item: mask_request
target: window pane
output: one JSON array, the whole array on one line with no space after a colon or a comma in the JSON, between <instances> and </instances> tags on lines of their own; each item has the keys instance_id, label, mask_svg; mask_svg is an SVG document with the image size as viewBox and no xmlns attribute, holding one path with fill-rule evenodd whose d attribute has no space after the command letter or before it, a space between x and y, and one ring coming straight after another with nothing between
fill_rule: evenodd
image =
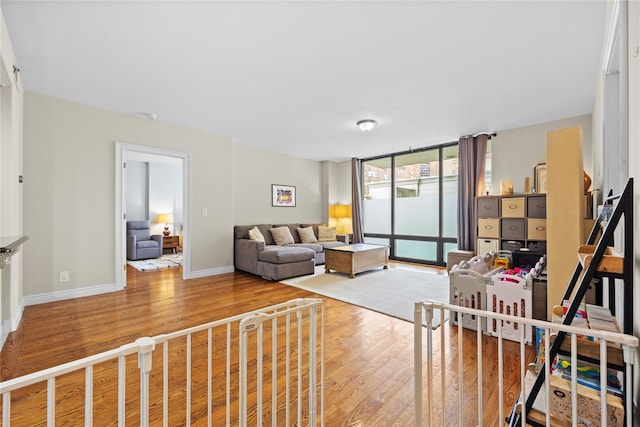
<instances>
[{"instance_id":1,"label":"window pane","mask_svg":"<svg viewBox=\"0 0 640 427\"><path fill-rule=\"evenodd\" d=\"M431 242L408 240L401 240L397 239L395 246L395 256L397 257L428 261L437 261L437 242Z\"/></svg>"},{"instance_id":2,"label":"window pane","mask_svg":"<svg viewBox=\"0 0 640 427\"><path fill-rule=\"evenodd\" d=\"M391 157L387 157L380 159L376 159L371 161L363 162L362 166L363 204L363 227L365 233L370 233L387 234L391 233Z\"/></svg>"},{"instance_id":3,"label":"window pane","mask_svg":"<svg viewBox=\"0 0 640 427\"><path fill-rule=\"evenodd\" d=\"M439 233L439 149L424 151L397 156L395 164L395 233L402 235L427 236L437 237Z\"/></svg>"},{"instance_id":4,"label":"window pane","mask_svg":"<svg viewBox=\"0 0 640 427\"><path fill-rule=\"evenodd\" d=\"M448 261L448 254L450 251L454 251L458 249L457 247L457 243L453 243L445 242L444 245L444 259L445 265Z\"/></svg>"},{"instance_id":5,"label":"window pane","mask_svg":"<svg viewBox=\"0 0 640 427\"><path fill-rule=\"evenodd\" d=\"M389 239L385 238L381 238L365 237L364 239L364 243L373 244L383 245L388 246L390 245Z\"/></svg>"},{"instance_id":6,"label":"window pane","mask_svg":"<svg viewBox=\"0 0 640 427\"><path fill-rule=\"evenodd\" d=\"M450 237L457 238L457 216L458 164L458 145L448 146L443 148L443 237Z\"/></svg>"},{"instance_id":7,"label":"window pane","mask_svg":"<svg viewBox=\"0 0 640 427\"><path fill-rule=\"evenodd\" d=\"M457 144L448 144L409 152L393 154L380 158L364 160L362 164L363 221L364 233L369 235L376 234L393 243L394 251L390 256L420 261L440 263L446 262L446 252L457 247L456 243L448 243L443 240L457 240L457 207L459 152ZM487 155L487 174L489 180L491 175L490 148ZM416 240L422 238L429 241Z\"/></svg>"}]
</instances>

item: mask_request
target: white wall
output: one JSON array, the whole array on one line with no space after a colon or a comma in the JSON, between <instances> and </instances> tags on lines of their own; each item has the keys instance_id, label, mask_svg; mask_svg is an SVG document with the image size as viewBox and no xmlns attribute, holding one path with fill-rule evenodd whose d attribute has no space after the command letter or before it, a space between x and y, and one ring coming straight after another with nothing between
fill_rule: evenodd
<instances>
[{"instance_id":1,"label":"white wall","mask_svg":"<svg viewBox=\"0 0 640 427\"><path fill-rule=\"evenodd\" d=\"M584 115L515 129L497 130L497 135L491 139L492 154L492 189L491 194L500 194L500 180L512 180L514 193L524 193L524 183L525 177L530 177L532 187L534 182L533 173L536 164L546 162L546 132L576 126L581 127L583 132L583 149L584 157L583 161L585 170L590 176L592 171L591 146L591 115Z\"/></svg>"},{"instance_id":2,"label":"white wall","mask_svg":"<svg viewBox=\"0 0 640 427\"><path fill-rule=\"evenodd\" d=\"M19 182L18 177L23 174L23 137L22 133L23 125L23 91L21 81L17 80L13 72L13 65L17 63L3 16L0 12L0 75L2 86L0 92L0 236L18 236L23 235L23 185ZM11 264L0 271L0 349L8 334L17 328L22 312L21 302L23 293L23 252L21 251L11 257Z\"/></svg>"},{"instance_id":3,"label":"white wall","mask_svg":"<svg viewBox=\"0 0 640 427\"><path fill-rule=\"evenodd\" d=\"M332 162L326 162L328 174L327 175L328 183L327 206L336 204L349 205L353 204L351 194L352 190L351 185L351 160L338 163ZM338 227L343 233L348 234L352 233L352 222L351 218L346 218L340 219L340 225L335 218L328 218L328 212L324 212L328 219L322 219L330 226L336 226L341 225L343 228Z\"/></svg>"},{"instance_id":4,"label":"white wall","mask_svg":"<svg viewBox=\"0 0 640 427\"><path fill-rule=\"evenodd\" d=\"M351 160L339 163L338 164L335 172L337 175L337 188L335 189L337 198L337 202L341 204L351 204L352 202L351 195L352 191L351 184Z\"/></svg>"},{"instance_id":5,"label":"white wall","mask_svg":"<svg viewBox=\"0 0 640 427\"><path fill-rule=\"evenodd\" d=\"M150 220L152 234L161 234L164 229L164 223L158 224L156 221L158 215L164 213L172 213L174 217L174 222L168 226L172 235L180 235L181 226L183 222L182 214L183 194L183 171L182 167L168 164L149 163L149 191L148 195L149 205L148 219Z\"/></svg>"},{"instance_id":6,"label":"white wall","mask_svg":"<svg viewBox=\"0 0 640 427\"><path fill-rule=\"evenodd\" d=\"M128 161L126 169L126 211L127 219L131 221L144 220L149 220L148 177L149 162Z\"/></svg>"},{"instance_id":7,"label":"white wall","mask_svg":"<svg viewBox=\"0 0 640 427\"><path fill-rule=\"evenodd\" d=\"M29 245L24 246L25 277L24 294L30 296L115 284L115 141L119 141L191 153L192 157L192 266L192 272L231 267L233 263L231 230L233 223L231 206L221 201L233 199L230 183L232 179L231 167L232 139L161 122L98 109L32 93L26 93L24 111L24 159L26 180L24 186L24 233L30 236ZM58 271L69 270L71 281L58 283ZM208 208L210 213L207 217L200 216L201 208Z\"/></svg>"},{"instance_id":8,"label":"white wall","mask_svg":"<svg viewBox=\"0 0 640 427\"><path fill-rule=\"evenodd\" d=\"M226 199L220 199L218 206L223 209L227 203L232 204L234 213L234 225L247 225L261 223L317 223L322 222L323 211L327 209L322 203L322 168L320 162L262 150L236 143L233 147L233 197ZM296 187L296 207L272 207L271 184L291 185ZM217 164L222 160L219 159L212 164ZM228 233L233 233L229 228Z\"/></svg>"},{"instance_id":9,"label":"white wall","mask_svg":"<svg viewBox=\"0 0 640 427\"><path fill-rule=\"evenodd\" d=\"M137 161L126 161L126 218L131 221L149 220L151 228L151 234L162 234L165 224L156 221L159 214L166 213L172 213L175 221L168 225L172 235L179 235L183 222L183 178L183 166L174 164Z\"/></svg>"}]
</instances>

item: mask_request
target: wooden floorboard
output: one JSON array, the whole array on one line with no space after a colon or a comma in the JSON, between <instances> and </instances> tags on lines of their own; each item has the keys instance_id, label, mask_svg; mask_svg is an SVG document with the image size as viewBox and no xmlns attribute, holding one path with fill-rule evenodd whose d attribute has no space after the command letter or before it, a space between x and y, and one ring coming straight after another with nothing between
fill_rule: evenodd
<instances>
[{"instance_id":1,"label":"wooden floorboard","mask_svg":"<svg viewBox=\"0 0 640 427\"><path fill-rule=\"evenodd\" d=\"M180 268L152 272L139 272L129 267L126 290L117 292L26 307L18 330L9 336L1 353L1 377L2 381L115 348L143 336L153 336L186 328L301 297L319 296L300 289L239 272L183 281ZM325 425L332 426L407 426L414 422L413 383L413 324L356 306L326 298L325 374ZM446 424L458 423L459 404L457 398L459 388L457 327L450 327L448 322L435 331L434 351L440 351L440 333L445 334L446 408ZM464 330L464 425L477 425L477 405L475 394L478 375L475 359L476 332ZM484 336L483 382L486 386L483 405L485 425L497 425L497 346L494 338ZM519 393L519 345L505 341L505 398L504 409L507 415ZM95 395L97 420L95 425L114 425L114 396L101 390L116 380L105 366L102 378L98 371ZM43 414L43 406L20 406L21 418L15 425L29 425L29 419ZM83 418L80 412L62 414L63 420L57 424L73 425ZM443 411L438 398L431 415L438 426L443 424ZM59 399L83 401L77 390L70 387ZM437 274L445 274L444 270L393 263L390 268L428 269ZM440 382L441 359L437 355L434 361L436 384ZM130 375L136 375L135 359L126 365ZM224 406L217 402L215 411L218 417L224 417ZM195 419L206 414L206 404L196 410ZM193 373L195 382L203 383L202 370ZM533 358L533 348L527 347L527 362ZM176 384L175 395L184 394ZM151 413L159 416L157 408ZM176 417L175 425L182 424Z\"/></svg>"}]
</instances>

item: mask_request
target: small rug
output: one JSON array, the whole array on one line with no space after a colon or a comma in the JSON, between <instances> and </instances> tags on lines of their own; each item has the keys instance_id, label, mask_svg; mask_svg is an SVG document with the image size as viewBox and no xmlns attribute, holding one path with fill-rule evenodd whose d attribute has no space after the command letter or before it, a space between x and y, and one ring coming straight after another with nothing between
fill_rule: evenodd
<instances>
[{"instance_id":1,"label":"small rug","mask_svg":"<svg viewBox=\"0 0 640 427\"><path fill-rule=\"evenodd\" d=\"M183 265L183 257L182 252L178 254L171 254L163 255L159 258L143 260L133 261L127 261L127 264L131 265L134 268L139 271L151 271L163 269L168 268L175 268L179 267Z\"/></svg>"},{"instance_id":2,"label":"small rug","mask_svg":"<svg viewBox=\"0 0 640 427\"><path fill-rule=\"evenodd\" d=\"M350 279L346 274L335 272L328 274L324 273L324 266L318 266L314 275L304 276L284 280L280 282L312 292L411 322L414 318L414 302L430 300L445 303L449 302L449 276L441 275L400 268L376 269L357 274L354 279ZM437 328L440 324L440 310L435 310L431 328ZM449 313L445 311L445 322Z\"/></svg>"}]
</instances>

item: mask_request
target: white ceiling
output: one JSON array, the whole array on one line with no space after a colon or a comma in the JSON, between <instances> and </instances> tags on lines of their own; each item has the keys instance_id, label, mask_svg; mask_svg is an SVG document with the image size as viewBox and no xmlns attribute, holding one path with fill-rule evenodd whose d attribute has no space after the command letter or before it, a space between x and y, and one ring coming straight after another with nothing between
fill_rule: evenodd
<instances>
[{"instance_id":1,"label":"white ceiling","mask_svg":"<svg viewBox=\"0 0 640 427\"><path fill-rule=\"evenodd\" d=\"M26 90L125 113L154 113L161 120L233 137L236 142L316 160L342 161L352 157L366 157L453 141L466 134L506 129L591 113L602 46L606 1L323 1L252 2L188 1L2 1L1 5ZM363 117L378 120L378 126L365 134L354 123Z\"/></svg>"}]
</instances>

